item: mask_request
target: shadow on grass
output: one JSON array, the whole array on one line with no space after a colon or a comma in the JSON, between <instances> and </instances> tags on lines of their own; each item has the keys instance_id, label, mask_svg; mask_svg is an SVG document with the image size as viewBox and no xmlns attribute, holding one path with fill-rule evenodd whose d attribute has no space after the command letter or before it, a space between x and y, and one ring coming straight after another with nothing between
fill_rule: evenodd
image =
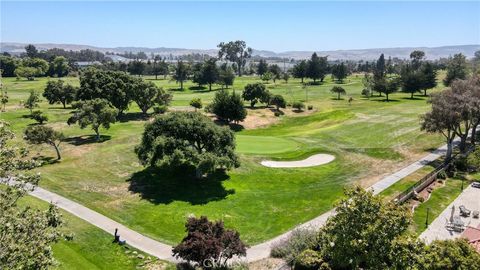
<instances>
[{"instance_id":1,"label":"shadow on grass","mask_svg":"<svg viewBox=\"0 0 480 270\"><path fill-rule=\"evenodd\" d=\"M191 86L187 89L196 91L203 90L208 90L208 88L204 86Z\"/></svg>"},{"instance_id":2,"label":"shadow on grass","mask_svg":"<svg viewBox=\"0 0 480 270\"><path fill-rule=\"evenodd\" d=\"M386 102L384 103L393 102L400 102L400 100L394 99L389 99L388 102L385 98L383 99L375 99L371 98L370 100L378 102Z\"/></svg>"},{"instance_id":3,"label":"shadow on grass","mask_svg":"<svg viewBox=\"0 0 480 270\"><path fill-rule=\"evenodd\" d=\"M228 126L232 131L236 132L244 130L244 126L240 124L236 123L229 123L225 121L217 119L216 120L215 118L214 123L220 126Z\"/></svg>"},{"instance_id":4,"label":"shadow on grass","mask_svg":"<svg viewBox=\"0 0 480 270\"><path fill-rule=\"evenodd\" d=\"M142 121L147 120L149 116L144 114L141 112L129 112L118 116L118 121L124 123L122 122L135 121Z\"/></svg>"},{"instance_id":5,"label":"shadow on grass","mask_svg":"<svg viewBox=\"0 0 480 270\"><path fill-rule=\"evenodd\" d=\"M69 137L64 139L63 141L70 144L77 146L94 143L102 143L111 139L111 135L100 135L100 139L99 137L98 141L96 135L85 135L83 136Z\"/></svg>"},{"instance_id":6,"label":"shadow on grass","mask_svg":"<svg viewBox=\"0 0 480 270\"><path fill-rule=\"evenodd\" d=\"M35 159L35 160L40 162L42 167L43 166L58 163L59 163L59 160L53 157L46 156L40 155L33 158Z\"/></svg>"},{"instance_id":7,"label":"shadow on grass","mask_svg":"<svg viewBox=\"0 0 480 270\"><path fill-rule=\"evenodd\" d=\"M403 97L400 99L407 100L425 100L425 97L423 96L414 96L413 98L409 97Z\"/></svg>"},{"instance_id":8,"label":"shadow on grass","mask_svg":"<svg viewBox=\"0 0 480 270\"><path fill-rule=\"evenodd\" d=\"M235 193L234 189L226 190L223 185L222 182L230 178L225 172L219 171L210 175L203 179L196 179L192 173L188 173L187 170L178 170L174 171L163 169L147 168L144 170L133 174L129 181L129 190L140 195L144 199L156 204L169 204L175 201L180 201L187 202L193 205L202 205L214 201L224 200L227 196Z\"/></svg>"}]
</instances>

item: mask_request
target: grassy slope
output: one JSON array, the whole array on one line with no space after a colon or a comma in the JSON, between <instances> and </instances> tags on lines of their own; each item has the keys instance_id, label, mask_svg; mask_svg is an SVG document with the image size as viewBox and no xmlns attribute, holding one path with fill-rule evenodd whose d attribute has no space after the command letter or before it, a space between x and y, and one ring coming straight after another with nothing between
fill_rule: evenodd
<instances>
[{"instance_id":1,"label":"grassy slope","mask_svg":"<svg viewBox=\"0 0 480 270\"><path fill-rule=\"evenodd\" d=\"M328 210L341 195L344 186L378 174L377 168L390 171L409 158L408 154L418 154L437 146L442 142L439 136L426 135L419 132L418 115L428 108L422 96L415 100L403 99L408 95L399 93L391 96L394 101L387 103L381 98L361 99L361 77L351 76L343 86L354 99L352 106L344 100L337 101L329 91L333 84L328 80L324 85L308 87L308 102L319 111L313 115L301 117L283 117L280 123L267 128L239 131L238 149L241 154L242 166L225 176L218 175L207 181L194 181L189 177L145 170L139 165L132 149L138 142L145 122L139 121L119 122L103 133L112 138L102 143L88 143L77 136L91 134L91 130L65 126L69 110L61 110L59 106L42 103L41 109L47 112L51 124L82 145L62 144L63 159L60 163L44 166L41 170L44 179L41 185L81 203L149 236L172 244L180 240L183 235L183 224L188 215L206 215L213 219L223 219L227 226L236 228L247 243L254 244L275 236ZM296 169L272 169L259 166L258 161L265 157L279 159L299 159L318 152L333 153L337 158L334 162L320 167ZM16 104L28 95L28 89L42 89L46 79L30 82L5 79L11 98L11 104ZM271 92L284 95L288 101L305 100L305 91L297 80L269 86ZM174 91L173 105L186 106L192 97L201 97L206 104L213 96L214 92L186 90L184 92ZM33 120L21 117L28 112L24 109L11 109L0 116L12 122L14 130L19 133ZM238 91L247 83L256 81L256 78L245 77L236 80L234 88ZM167 90L177 87L175 83L167 80L154 81ZM48 147L38 147L38 151L54 158L54 152ZM131 111L137 110L133 105Z\"/></svg>"},{"instance_id":2,"label":"grassy slope","mask_svg":"<svg viewBox=\"0 0 480 270\"><path fill-rule=\"evenodd\" d=\"M427 209L429 209L429 216L428 225L439 216L451 202L455 200L461 192L461 180L455 178L451 178L446 181L444 186L436 189L432 192L431 197L425 202L421 204L415 209L413 217L413 224L412 228L415 233L420 234L426 229L425 225L427 212Z\"/></svg>"},{"instance_id":3,"label":"grassy slope","mask_svg":"<svg viewBox=\"0 0 480 270\"><path fill-rule=\"evenodd\" d=\"M68 234L73 233L74 237L72 241L61 240L57 243L53 245L53 252L58 264L54 269L66 269L70 270L79 269L109 269L135 269L141 261L134 256L130 256L125 253L125 248L116 244L112 244L112 236L88 223L64 211L61 211L64 222L65 222L62 231ZM47 207L48 204L33 197L25 197L20 201L20 205L29 205L43 209Z\"/></svg>"}]
</instances>

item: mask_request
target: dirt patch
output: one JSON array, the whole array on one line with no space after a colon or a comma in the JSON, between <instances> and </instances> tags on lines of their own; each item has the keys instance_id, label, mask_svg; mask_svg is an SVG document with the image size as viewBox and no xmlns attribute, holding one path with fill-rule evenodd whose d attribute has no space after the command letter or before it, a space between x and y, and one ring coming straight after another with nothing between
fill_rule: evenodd
<instances>
[{"instance_id":1,"label":"dirt patch","mask_svg":"<svg viewBox=\"0 0 480 270\"><path fill-rule=\"evenodd\" d=\"M87 153L91 151L94 147L94 145L88 144L78 146L74 146L64 142L60 146L64 153L69 153L67 154L71 157L81 157L85 155Z\"/></svg>"},{"instance_id":2,"label":"dirt patch","mask_svg":"<svg viewBox=\"0 0 480 270\"><path fill-rule=\"evenodd\" d=\"M248 113L246 119L240 123L245 129L253 129L257 128L270 126L270 125L278 123L282 118L275 116L275 109L271 108L261 108L251 109L247 108ZM290 108L286 108L281 110L285 116L293 117L304 116L309 115L317 111L315 110L311 110L297 111Z\"/></svg>"}]
</instances>

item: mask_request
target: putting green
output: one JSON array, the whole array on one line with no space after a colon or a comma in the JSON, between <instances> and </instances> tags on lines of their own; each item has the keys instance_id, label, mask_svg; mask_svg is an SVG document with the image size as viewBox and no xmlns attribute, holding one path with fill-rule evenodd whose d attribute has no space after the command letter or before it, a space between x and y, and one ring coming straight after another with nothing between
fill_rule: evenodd
<instances>
[{"instance_id":1,"label":"putting green","mask_svg":"<svg viewBox=\"0 0 480 270\"><path fill-rule=\"evenodd\" d=\"M280 137L264 136L236 135L237 151L241 153L250 154L272 154L292 151L296 150L299 146L299 144L292 140Z\"/></svg>"}]
</instances>

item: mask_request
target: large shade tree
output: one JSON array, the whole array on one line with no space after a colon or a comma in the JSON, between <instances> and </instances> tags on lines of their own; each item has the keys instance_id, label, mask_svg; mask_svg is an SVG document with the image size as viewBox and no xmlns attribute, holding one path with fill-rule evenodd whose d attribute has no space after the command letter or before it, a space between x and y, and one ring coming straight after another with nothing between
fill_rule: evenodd
<instances>
[{"instance_id":1,"label":"large shade tree","mask_svg":"<svg viewBox=\"0 0 480 270\"><path fill-rule=\"evenodd\" d=\"M197 178L201 178L204 174L213 172L217 169L228 169L239 166L239 160L235 152L235 138L233 132L227 127L222 127L218 126L206 116L196 112L175 112L159 116L154 120L146 125L141 142L135 149L137 155L142 164L153 167L160 167L175 168L190 167L195 169L195 174Z\"/></svg>"},{"instance_id":2,"label":"large shade tree","mask_svg":"<svg viewBox=\"0 0 480 270\"><path fill-rule=\"evenodd\" d=\"M60 149L59 148L60 144L64 138L64 135L60 132L56 131L52 128L47 126L41 125L37 125L33 126L30 126L25 130L24 135L24 139L28 142L32 144L46 144L52 146L56 152L58 161L61 159Z\"/></svg>"},{"instance_id":3,"label":"large shade tree","mask_svg":"<svg viewBox=\"0 0 480 270\"><path fill-rule=\"evenodd\" d=\"M146 115L149 109L156 105L165 105L165 106L169 104L172 98L172 96L161 88L157 87L154 83L145 81L138 79L140 80L136 80L133 86L133 100L139 107L144 115Z\"/></svg>"},{"instance_id":4,"label":"large shade tree","mask_svg":"<svg viewBox=\"0 0 480 270\"><path fill-rule=\"evenodd\" d=\"M81 100L104 99L111 103L116 108L120 114L127 110L131 101L132 101L133 89L136 78L123 72L111 71L105 71L94 68L89 68L81 73L80 80L80 89L77 91L76 100Z\"/></svg>"},{"instance_id":5,"label":"large shade tree","mask_svg":"<svg viewBox=\"0 0 480 270\"><path fill-rule=\"evenodd\" d=\"M247 116L247 112L243 105L243 101L240 96L234 92L230 93L226 90L223 89L217 92L216 92L213 100L207 108L209 112L214 113L218 119L229 123L231 122L235 122L237 123L244 120Z\"/></svg>"},{"instance_id":6,"label":"large shade tree","mask_svg":"<svg viewBox=\"0 0 480 270\"><path fill-rule=\"evenodd\" d=\"M78 88L73 86L69 84L65 84L63 80L48 80L47 84L43 93L43 96L48 100L49 104L61 103L64 109L66 105L71 103L75 98Z\"/></svg>"},{"instance_id":7,"label":"large shade tree","mask_svg":"<svg viewBox=\"0 0 480 270\"><path fill-rule=\"evenodd\" d=\"M252 108L254 108L255 104L259 102L268 103L268 98L270 95L269 91L266 88L264 84L260 83L255 83L253 84L248 84L246 85L242 94L242 98L245 100L250 102L251 109Z\"/></svg>"},{"instance_id":8,"label":"large shade tree","mask_svg":"<svg viewBox=\"0 0 480 270\"><path fill-rule=\"evenodd\" d=\"M335 215L330 218L321 230L319 238L319 247L324 257L334 269L388 269L390 266L390 255L394 248L393 241L400 237L407 230L410 223L409 213L404 209L399 207L392 202L384 203L383 199L379 197L375 197L372 192L361 190L360 186L346 191L347 198L340 201L337 206Z\"/></svg>"},{"instance_id":9,"label":"large shade tree","mask_svg":"<svg viewBox=\"0 0 480 270\"><path fill-rule=\"evenodd\" d=\"M224 59L231 62L236 64L238 76L242 76L242 72L245 66L247 59L251 57L253 50L247 46L245 41L238 40L236 41L231 41L226 43L222 42L217 46L219 49L218 55L220 59Z\"/></svg>"},{"instance_id":10,"label":"large shade tree","mask_svg":"<svg viewBox=\"0 0 480 270\"><path fill-rule=\"evenodd\" d=\"M451 90L446 90L442 92L432 94L430 101L432 105L431 111L422 116L422 120L421 129L431 133L439 133L444 136L447 144L446 160L450 160L453 152L453 142L456 136L456 130L461 121L460 116L457 112L454 104L450 103L451 97L453 100L454 96Z\"/></svg>"},{"instance_id":11,"label":"large shade tree","mask_svg":"<svg viewBox=\"0 0 480 270\"><path fill-rule=\"evenodd\" d=\"M113 107L107 100L103 99L92 99L94 100L81 101L73 103L72 106L74 108L73 115L69 118L67 122L69 125L77 123L83 129L90 125L96 135L96 139L99 140L100 138L100 134L99 130L101 126L106 129L110 128L111 124L116 122L116 117L119 111Z\"/></svg>"},{"instance_id":12,"label":"large shade tree","mask_svg":"<svg viewBox=\"0 0 480 270\"><path fill-rule=\"evenodd\" d=\"M466 79L468 72L466 57L463 54L459 53L460 54L456 54L451 58L449 60L446 69L447 69L447 73L443 81L443 82L445 86L450 86L450 85L454 80L461 79Z\"/></svg>"}]
</instances>

